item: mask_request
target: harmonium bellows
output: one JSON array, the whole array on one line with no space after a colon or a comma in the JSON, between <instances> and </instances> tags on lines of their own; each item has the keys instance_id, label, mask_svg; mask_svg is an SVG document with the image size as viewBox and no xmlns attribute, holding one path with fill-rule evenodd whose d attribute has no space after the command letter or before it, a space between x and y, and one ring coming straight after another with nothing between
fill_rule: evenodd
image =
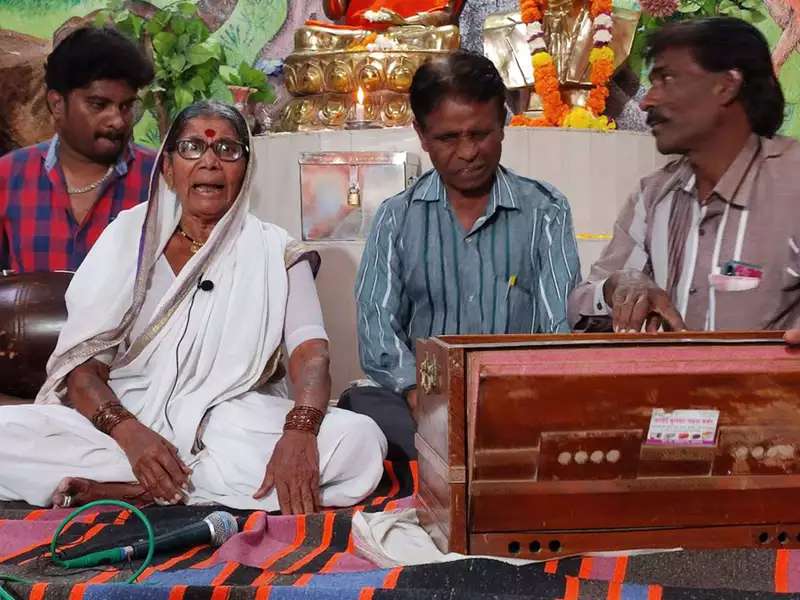
<instances>
[{"instance_id":1,"label":"harmonium bellows","mask_svg":"<svg viewBox=\"0 0 800 600\"><path fill-rule=\"evenodd\" d=\"M541 559L585 552L650 548L800 547L800 352L784 345L780 332L636 334L634 335L442 336L419 341L416 348L418 376L417 438L420 480L419 518L442 551Z\"/></svg>"}]
</instances>

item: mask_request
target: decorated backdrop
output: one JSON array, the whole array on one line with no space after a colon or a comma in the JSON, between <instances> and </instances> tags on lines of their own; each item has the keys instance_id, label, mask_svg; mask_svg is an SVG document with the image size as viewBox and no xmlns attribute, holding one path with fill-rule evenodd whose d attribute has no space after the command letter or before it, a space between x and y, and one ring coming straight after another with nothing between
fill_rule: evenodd
<instances>
[{"instance_id":1,"label":"decorated backdrop","mask_svg":"<svg viewBox=\"0 0 800 600\"><path fill-rule=\"evenodd\" d=\"M229 61L248 63L266 70L291 51L294 30L307 18L322 17L321 0L193 0L212 33L212 37L224 47ZM784 133L800 137L800 12L800 0L642 0L644 14L641 25L642 32L666 20L709 14L731 14L751 21L764 32L773 49L775 62L788 102ZM0 148L4 145L3 134L10 129L4 120L14 119L14 102L31 94L41 84L36 72L2 71L3 63L13 62L26 52L41 52L42 45L49 43L55 31L71 17L82 16L108 6L108 0L0 0L0 130ZM487 13L511 9L516 0L468 0L462 16L462 27L471 47L479 44L479 23ZM146 117L137 128L137 139L153 144L154 122ZM647 75L634 49L632 60L634 68ZM635 0L615 0L615 4L627 7L639 7ZM151 4L162 9L174 0L152 0ZM27 123L26 127L35 135L39 123ZM278 84L278 103L283 98Z\"/></svg>"},{"instance_id":2,"label":"decorated backdrop","mask_svg":"<svg viewBox=\"0 0 800 600\"><path fill-rule=\"evenodd\" d=\"M107 8L111 3L107 0L0 0L0 155L4 146L14 141L7 139L9 130L25 139L36 137L39 130L46 131L35 119L13 124L7 122L13 119L23 121L31 114L41 115L41 106L37 110L20 110L18 117L15 103L22 99L41 105L43 97L35 97L36 88L41 87L41 65L34 56L42 53L44 45L49 45L55 33L67 20ZM210 36L224 47L227 63L235 65L244 62L268 71L292 50L294 30L310 17L323 15L320 0L191 0L212 32ZM151 115L147 114L136 128L137 140L152 145L158 144L157 128ZM152 0L148 3L132 0L143 8L148 4L161 8L176 4L175 0ZM276 104L282 102L282 92L279 79L273 82L277 92ZM33 59L26 64L26 55L30 55Z\"/></svg>"}]
</instances>

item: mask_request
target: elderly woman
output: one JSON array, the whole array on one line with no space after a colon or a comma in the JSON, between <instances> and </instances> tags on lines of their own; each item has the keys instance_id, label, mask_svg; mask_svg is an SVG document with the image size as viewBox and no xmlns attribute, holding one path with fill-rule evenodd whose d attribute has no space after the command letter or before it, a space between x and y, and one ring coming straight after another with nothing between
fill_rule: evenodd
<instances>
[{"instance_id":1,"label":"elderly woman","mask_svg":"<svg viewBox=\"0 0 800 600\"><path fill-rule=\"evenodd\" d=\"M32 504L68 506L103 497L193 503L218 503L235 508L311 512L319 506L345 506L358 502L375 488L382 474L386 440L373 420L328 406L330 386L327 340L311 271L318 261L316 253L303 253L286 232L249 214L251 196L266 192L269 182L254 182L255 162L246 125L240 114L226 105L205 101L183 110L168 133L152 180L149 202L123 213L107 228L75 275L67 293L68 318L48 367L48 377L33 406L0 407L0 500L24 500ZM296 401L287 400L281 357L284 346Z\"/></svg>"}]
</instances>

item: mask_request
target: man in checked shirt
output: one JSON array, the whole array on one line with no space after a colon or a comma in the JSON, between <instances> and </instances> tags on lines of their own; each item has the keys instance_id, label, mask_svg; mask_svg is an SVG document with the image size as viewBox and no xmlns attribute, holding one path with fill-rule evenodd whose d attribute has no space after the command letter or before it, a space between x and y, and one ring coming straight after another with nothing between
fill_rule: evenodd
<instances>
[{"instance_id":1,"label":"man in checked shirt","mask_svg":"<svg viewBox=\"0 0 800 600\"><path fill-rule=\"evenodd\" d=\"M46 62L47 103L53 118L56 134L51 140L15 151L0 158L0 220L3 240L0 255L0 268L18 272L75 270L109 222L121 211L145 201L154 158L151 152L133 144L131 138L137 107L137 91L153 79L153 67L135 44L113 29L85 27L74 31L57 44Z\"/></svg>"},{"instance_id":2,"label":"man in checked shirt","mask_svg":"<svg viewBox=\"0 0 800 600\"><path fill-rule=\"evenodd\" d=\"M673 23L657 31L649 41L647 56L651 63L651 87L643 102L660 153L682 156L642 181L617 219L612 240L592 269L588 280L575 289L569 300L570 323L578 330L656 331L662 326L666 329L712 330L783 329L800 324L800 147L796 141L775 135L784 119L784 100L764 37L753 26L734 18L710 18Z\"/></svg>"}]
</instances>

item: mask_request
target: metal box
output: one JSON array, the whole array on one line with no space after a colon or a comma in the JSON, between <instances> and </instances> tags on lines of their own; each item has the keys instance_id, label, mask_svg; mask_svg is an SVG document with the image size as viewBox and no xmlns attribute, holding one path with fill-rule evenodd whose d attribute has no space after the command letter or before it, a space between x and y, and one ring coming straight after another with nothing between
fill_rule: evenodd
<instances>
[{"instance_id":1,"label":"metal box","mask_svg":"<svg viewBox=\"0 0 800 600\"><path fill-rule=\"evenodd\" d=\"M373 217L379 206L384 200L401 192L414 182L419 175L420 162L418 157L408 152L322 152L318 153L301 153L299 161L300 167L302 236L305 241L363 241L368 235Z\"/></svg>"}]
</instances>

